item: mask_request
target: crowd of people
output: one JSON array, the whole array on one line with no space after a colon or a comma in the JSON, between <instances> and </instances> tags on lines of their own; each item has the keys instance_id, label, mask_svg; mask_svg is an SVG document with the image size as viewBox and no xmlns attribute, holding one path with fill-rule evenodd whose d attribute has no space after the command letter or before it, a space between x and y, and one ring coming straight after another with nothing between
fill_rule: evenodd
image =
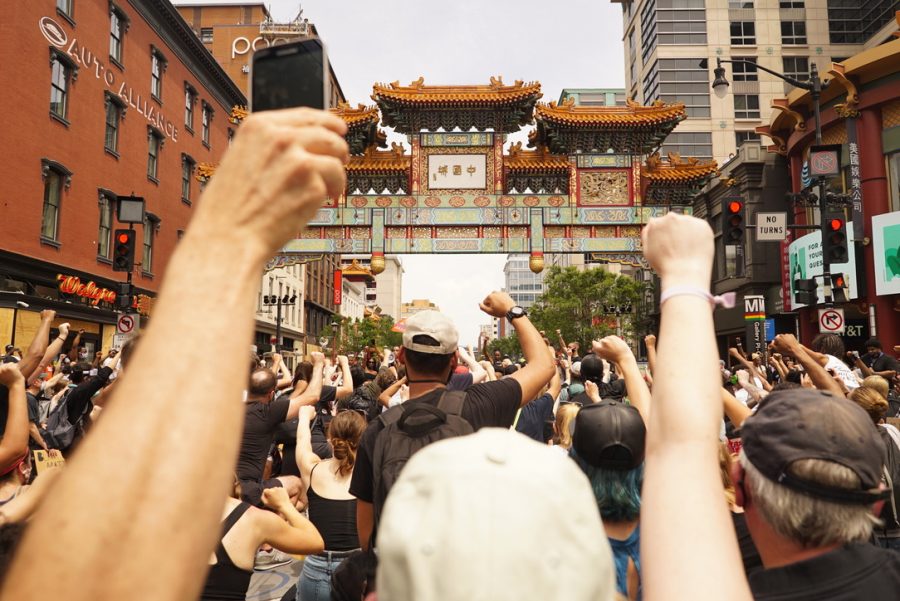
<instances>
[{"instance_id":1,"label":"crowd of people","mask_svg":"<svg viewBox=\"0 0 900 601\"><path fill-rule=\"evenodd\" d=\"M591 342L586 352L540 332L506 293L491 292L479 304L486 315L508 320L522 347L521 361L462 348L454 321L436 310L408 318L401 345L372 356L312 354L290 370L280 354L249 354L259 270L314 214L325 198L341 194L348 154L343 121L320 111L296 109L252 115L243 123L170 263L153 318L141 338L119 350L88 357L77 333L47 310L28 349L7 348L0 368L0 563L3 599L246 599L252 574L302 559L301 575L285 599L415 601L460 599L677 600L723 599L834 600L900 598L900 433L892 422L900 409L897 361L872 338L864 355L846 352L839 336L823 335L804 346L792 334L779 334L763 352L746 352L738 344L720 358L711 320L716 301L709 292L714 244L707 222L672 213L645 226L642 251L662 282L660 332L646 338L649 364L641 368L628 341L612 336ZM64 455L66 466L35 473L31 450Z\"/></svg>"}]
</instances>

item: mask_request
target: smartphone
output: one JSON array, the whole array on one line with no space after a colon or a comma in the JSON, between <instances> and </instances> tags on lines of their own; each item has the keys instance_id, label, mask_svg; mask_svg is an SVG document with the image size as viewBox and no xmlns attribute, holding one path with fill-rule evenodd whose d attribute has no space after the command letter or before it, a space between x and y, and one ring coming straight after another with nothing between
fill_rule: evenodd
<instances>
[{"instance_id":1,"label":"smartphone","mask_svg":"<svg viewBox=\"0 0 900 601\"><path fill-rule=\"evenodd\" d=\"M330 95L330 80L328 75L327 56L324 44L316 38L259 49L252 54L251 67L251 87L250 110L254 112L296 107L309 107L323 110L327 108Z\"/></svg>"}]
</instances>

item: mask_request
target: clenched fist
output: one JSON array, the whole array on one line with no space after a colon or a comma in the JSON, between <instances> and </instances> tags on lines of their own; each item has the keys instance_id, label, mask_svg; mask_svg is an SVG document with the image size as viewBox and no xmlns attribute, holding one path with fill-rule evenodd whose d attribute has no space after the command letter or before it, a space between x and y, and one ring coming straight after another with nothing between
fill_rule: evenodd
<instances>
[{"instance_id":1,"label":"clenched fist","mask_svg":"<svg viewBox=\"0 0 900 601\"><path fill-rule=\"evenodd\" d=\"M511 296L504 292L494 291L487 296L480 304L480 309L484 312L494 317L501 318L505 317L509 311L515 304Z\"/></svg>"}]
</instances>

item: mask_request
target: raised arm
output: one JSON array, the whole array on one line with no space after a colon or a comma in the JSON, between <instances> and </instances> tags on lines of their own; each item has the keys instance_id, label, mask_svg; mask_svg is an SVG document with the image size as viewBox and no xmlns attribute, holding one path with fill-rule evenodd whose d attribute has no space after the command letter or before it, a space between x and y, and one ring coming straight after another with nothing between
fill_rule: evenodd
<instances>
[{"instance_id":1,"label":"raised arm","mask_svg":"<svg viewBox=\"0 0 900 601\"><path fill-rule=\"evenodd\" d=\"M547 352L543 337L526 316L520 316L510 322L514 328L527 363L524 368L517 370L511 377L519 382L522 392L521 406L525 405L538 396L543 387L549 382L553 375L554 365ZM480 305L481 310L494 317L505 319L507 314L516 304L508 294L501 292L491 292Z\"/></svg>"},{"instance_id":2,"label":"raised arm","mask_svg":"<svg viewBox=\"0 0 900 601\"><path fill-rule=\"evenodd\" d=\"M769 362L775 369L778 374L781 381L785 381L787 377L788 372L787 368L782 361L781 353L774 353L769 355Z\"/></svg>"},{"instance_id":3,"label":"raised arm","mask_svg":"<svg viewBox=\"0 0 900 601\"><path fill-rule=\"evenodd\" d=\"M255 309L263 265L315 215L326 195L338 198L345 188L344 162L348 155L343 121L320 110L295 109L254 114L246 118L194 211L194 216L169 263L153 317L114 393L115 398L79 448L30 525L0 592L0 598L26 601L64 598L70 601L133 598L138 590L142 598L160 601L198 598L210 558L220 536L223 500L231 487L243 421L242 393L248 377L247 350L253 339ZM179 536L160 536L160 523ZM209 349L216 349L217 361L208 361Z\"/></svg>"},{"instance_id":4,"label":"raised arm","mask_svg":"<svg viewBox=\"0 0 900 601\"><path fill-rule=\"evenodd\" d=\"M485 370L475 358L473 353L471 347L467 349L460 347L458 351L458 356L470 371L473 379L473 384L479 383L487 379L487 373Z\"/></svg>"},{"instance_id":5,"label":"raised arm","mask_svg":"<svg viewBox=\"0 0 900 601\"><path fill-rule=\"evenodd\" d=\"M593 352L603 359L615 363L624 380L628 397L631 404L638 410L646 424L650 423L651 394L641 374L635 357L631 349L624 340L616 336L608 336L599 341L594 341L592 346Z\"/></svg>"},{"instance_id":6,"label":"raised arm","mask_svg":"<svg viewBox=\"0 0 900 601\"><path fill-rule=\"evenodd\" d=\"M405 376L397 380L386 388L378 397L378 401L382 406L386 408L390 407L391 398L407 383L407 379Z\"/></svg>"},{"instance_id":7,"label":"raised arm","mask_svg":"<svg viewBox=\"0 0 900 601\"><path fill-rule=\"evenodd\" d=\"M779 352L793 356L798 363L803 366L813 384L817 389L830 392L840 398L845 396L841 387L825 369L819 357L827 360L825 356L809 350L797 341L796 337L791 334L778 334L773 341L774 347Z\"/></svg>"},{"instance_id":8,"label":"raised arm","mask_svg":"<svg viewBox=\"0 0 900 601\"><path fill-rule=\"evenodd\" d=\"M27 350L21 360L16 364L18 368L27 379L38 366L48 347L50 330L52 322L55 318L56 312L52 310L44 310L40 312L41 320L40 324Z\"/></svg>"},{"instance_id":9,"label":"raised arm","mask_svg":"<svg viewBox=\"0 0 900 601\"><path fill-rule=\"evenodd\" d=\"M260 519L261 541L267 543L280 550L287 553L308 555L324 551L324 542L321 535L312 523L298 512L284 488L275 487L263 490L262 495L262 502L276 513L266 512L254 512L256 517Z\"/></svg>"},{"instance_id":10,"label":"raised arm","mask_svg":"<svg viewBox=\"0 0 900 601\"><path fill-rule=\"evenodd\" d=\"M70 323L62 323L59 327L59 334L47 347L37 366L32 370L30 374L23 372L26 377L26 385L30 385L33 380L39 376L60 352L69 332Z\"/></svg>"},{"instance_id":11,"label":"raised arm","mask_svg":"<svg viewBox=\"0 0 900 601\"><path fill-rule=\"evenodd\" d=\"M323 376L325 365L325 358L323 353L314 351L311 355L313 366L312 374L309 384L301 394L290 398L290 403L286 419L288 421L293 419L298 416L301 407L309 405L313 405L319 401L321 395L323 384Z\"/></svg>"},{"instance_id":12,"label":"raised arm","mask_svg":"<svg viewBox=\"0 0 900 601\"><path fill-rule=\"evenodd\" d=\"M273 356L273 365L272 370L278 378L276 386L276 390L282 390L289 387L293 379L293 375L287 367L281 354L275 353Z\"/></svg>"},{"instance_id":13,"label":"raised arm","mask_svg":"<svg viewBox=\"0 0 900 601\"><path fill-rule=\"evenodd\" d=\"M653 408L647 434L645 472L641 512L642 539L648 542L641 548L644 598L648 601L720 601L722 582L728 582L730 599L751 600L732 522L722 498L722 487L718 466L718 433L722 417L717 355L709 290L714 250L712 230L705 221L669 212L664 218L651 220L644 230L644 254L661 278L661 291L672 295L662 304L657 363L653 376ZM691 352L683 352L685 340L691 340Z\"/></svg>"},{"instance_id":14,"label":"raised arm","mask_svg":"<svg viewBox=\"0 0 900 601\"><path fill-rule=\"evenodd\" d=\"M75 337L69 350L67 355L72 362L77 362L79 359L79 350L82 334L83 336L84 330L82 329L77 332Z\"/></svg>"},{"instance_id":15,"label":"raised arm","mask_svg":"<svg viewBox=\"0 0 900 601\"><path fill-rule=\"evenodd\" d=\"M656 336L652 334L649 334L644 338L647 351L647 356L648 362L647 369L651 375L653 374L656 361L656 344L657 340Z\"/></svg>"},{"instance_id":16,"label":"raised arm","mask_svg":"<svg viewBox=\"0 0 900 601\"><path fill-rule=\"evenodd\" d=\"M736 428L740 428L746 418L752 414L751 410L738 400L724 388L720 388L723 405L724 413Z\"/></svg>"},{"instance_id":17,"label":"raised arm","mask_svg":"<svg viewBox=\"0 0 900 601\"><path fill-rule=\"evenodd\" d=\"M295 460L300 469L301 475L304 483L308 488L310 481L310 477L313 467L321 461L320 457L313 452L311 441L311 425L316 416L316 411L314 407L308 405L300 408L297 432L297 443L295 449Z\"/></svg>"},{"instance_id":18,"label":"raised arm","mask_svg":"<svg viewBox=\"0 0 900 601\"><path fill-rule=\"evenodd\" d=\"M338 365L341 370L342 376L342 383L336 390L335 398L338 400L349 398L353 391L353 382L348 359L346 355L337 356Z\"/></svg>"},{"instance_id":19,"label":"raised arm","mask_svg":"<svg viewBox=\"0 0 900 601\"><path fill-rule=\"evenodd\" d=\"M8 413L3 436L0 440L0 470L4 470L10 466L28 451L29 425L26 393L24 376L15 363L0 364L0 384L7 389L8 401Z\"/></svg>"}]
</instances>

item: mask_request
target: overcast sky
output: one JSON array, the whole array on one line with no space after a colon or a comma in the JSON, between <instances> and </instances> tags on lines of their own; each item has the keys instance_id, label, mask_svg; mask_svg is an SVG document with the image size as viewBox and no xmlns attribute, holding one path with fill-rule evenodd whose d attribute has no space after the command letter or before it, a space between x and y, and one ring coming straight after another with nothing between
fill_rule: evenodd
<instances>
[{"instance_id":1,"label":"overcast sky","mask_svg":"<svg viewBox=\"0 0 900 601\"><path fill-rule=\"evenodd\" d=\"M624 87L624 70L621 5L605 0L383 0L376 2L357 0L307 0L302 3L305 18L314 23L327 46L335 73L349 103L371 103L372 83L399 81L404 85L424 75L426 84L487 84L491 75L502 75L507 84L518 79L541 82L545 101L558 99L562 87ZM404 255L403 301L428 297L457 322L462 343L476 342L479 325L490 321L477 307L484 294L503 286L504 255ZM296 16L300 3L295 0L275 0L267 3L275 19L284 22Z\"/></svg>"}]
</instances>

